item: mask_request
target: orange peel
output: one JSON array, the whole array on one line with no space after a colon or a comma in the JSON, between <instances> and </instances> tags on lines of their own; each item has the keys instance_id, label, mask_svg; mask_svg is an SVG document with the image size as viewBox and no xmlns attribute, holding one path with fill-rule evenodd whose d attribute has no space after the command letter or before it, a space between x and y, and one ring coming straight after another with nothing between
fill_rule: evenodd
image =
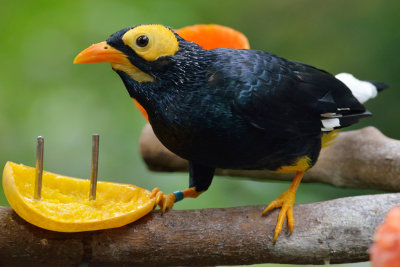
<instances>
[{"instance_id":1,"label":"orange peel","mask_svg":"<svg viewBox=\"0 0 400 267\"><path fill-rule=\"evenodd\" d=\"M96 200L89 200L89 180L69 177L44 171L42 188L40 200L35 200L33 196L35 179L35 168L7 161L3 171L3 189L10 205L18 215L30 223L42 228L49 230L63 232L80 232L120 227L137 220L152 211L156 204L161 192L156 189L151 192L133 185L99 181L97 185Z\"/></svg>"}]
</instances>

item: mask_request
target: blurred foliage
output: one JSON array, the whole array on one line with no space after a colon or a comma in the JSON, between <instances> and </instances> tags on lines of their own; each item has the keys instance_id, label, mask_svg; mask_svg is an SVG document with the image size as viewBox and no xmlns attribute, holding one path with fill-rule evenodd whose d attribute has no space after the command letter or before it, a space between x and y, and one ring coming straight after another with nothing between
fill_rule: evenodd
<instances>
[{"instance_id":1,"label":"blurred foliage","mask_svg":"<svg viewBox=\"0 0 400 267\"><path fill-rule=\"evenodd\" d=\"M82 50L93 43L105 40L112 33L127 26L149 23L158 23L177 28L198 23L217 23L238 29L247 35L253 49L265 50L293 60L302 61L334 73L349 72L362 79L382 81L390 84L391 88L366 105L374 113L374 117L364 120L352 129L373 125L390 137L400 139L400 85L398 48L399 44L400 1L394 0L336 0L320 1L298 0L263 1L249 0L220 1L206 0L187 1L183 0L167 1L111 1L99 0L69 1L32 0L9 1L1 0L0 17L0 166L9 160L34 166L36 136L41 135L45 136L45 169L67 175L88 178L90 165L91 133L99 133L101 137L99 179L131 183L150 189L158 185L166 193L187 187L187 174L175 173L152 173L147 170L138 153L138 137L145 122L137 111L119 79L106 64L72 65L72 59ZM217 177L209 190L197 200L185 200L175 206L180 209L235 206L242 205L265 204L272 200L288 187L288 183L250 181ZM297 203L304 203L354 195L376 193L372 190L335 188L327 185L313 184L302 184L297 195ZM0 205L8 205L1 189Z\"/></svg>"}]
</instances>

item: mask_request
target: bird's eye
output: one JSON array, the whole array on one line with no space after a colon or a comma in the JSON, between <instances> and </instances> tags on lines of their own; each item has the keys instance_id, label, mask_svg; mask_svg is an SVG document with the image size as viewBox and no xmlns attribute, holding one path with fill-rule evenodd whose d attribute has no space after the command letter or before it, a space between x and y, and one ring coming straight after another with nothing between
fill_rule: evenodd
<instances>
[{"instance_id":1,"label":"bird's eye","mask_svg":"<svg viewBox=\"0 0 400 267\"><path fill-rule=\"evenodd\" d=\"M139 36L136 40L136 45L140 47L144 47L148 45L149 41L149 38L145 35L141 35L143 36Z\"/></svg>"}]
</instances>

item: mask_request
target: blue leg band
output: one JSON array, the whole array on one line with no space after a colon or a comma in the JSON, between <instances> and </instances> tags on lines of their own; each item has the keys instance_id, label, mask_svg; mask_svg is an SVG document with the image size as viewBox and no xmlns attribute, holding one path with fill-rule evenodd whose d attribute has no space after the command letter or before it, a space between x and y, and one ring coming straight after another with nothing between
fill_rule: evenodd
<instances>
[{"instance_id":1,"label":"blue leg band","mask_svg":"<svg viewBox=\"0 0 400 267\"><path fill-rule=\"evenodd\" d=\"M172 193L176 196L176 201L174 202L177 202L183 199L184 197L183 192L181 191L177 191Z\"/></svg>"}]
</instances>

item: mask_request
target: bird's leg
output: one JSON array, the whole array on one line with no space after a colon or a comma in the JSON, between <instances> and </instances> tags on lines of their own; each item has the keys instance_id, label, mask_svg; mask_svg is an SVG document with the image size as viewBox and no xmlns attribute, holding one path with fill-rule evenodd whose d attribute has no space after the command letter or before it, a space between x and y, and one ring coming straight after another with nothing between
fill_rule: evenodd
<instances>
[{"instance_id":1,"label":"bird's leg","mask_svg":"<svg viewBox=\"0 0 400 267\"><path fill-rule=\"evenodd\" d=\"M192 187L181 191L177 191L173 193L167 195L163 195L161 199L159 200L158 204L163 213L167 210L172 209L175 202L177 202L185 198L197 198L203 191L198 192L195 187Z\"/></svg>"},{"instance_id":2,"label":"bird's leg","mask_svg":"<svg viewBox=\"0 0 400 267\"><path fill-rule=\"evenodd\" d=\"M295 176L289 189L284 192L267 206L263 212L264 215L269 211L278 207L282 207L278 217L274 235L274 241L275 243L282 230L282 226L286 217L288 218L288 225L290 230L290 234L292 234L294 226L293 209L294 204L295 200L295 195L298 187L304 174L304 171L298 171Z\"/></svg>"},{"instance_id":3,"label":"bird's leg","mask_svg":"<svg viewBox=\"0 0 400 267\"><path fill-rule=\"evenodd\" d=\"M189 167L190 183L189 188L181 191L177 191L171 194L161 196L163 197L159 200L158 204L163 213L167 210L172 208L175 202L179 201L185 198L196 198L202 193L207 190L211 183L213 178L215 168L196 164L197 163L190 162Z\"/></svg>"}]
</instances>

